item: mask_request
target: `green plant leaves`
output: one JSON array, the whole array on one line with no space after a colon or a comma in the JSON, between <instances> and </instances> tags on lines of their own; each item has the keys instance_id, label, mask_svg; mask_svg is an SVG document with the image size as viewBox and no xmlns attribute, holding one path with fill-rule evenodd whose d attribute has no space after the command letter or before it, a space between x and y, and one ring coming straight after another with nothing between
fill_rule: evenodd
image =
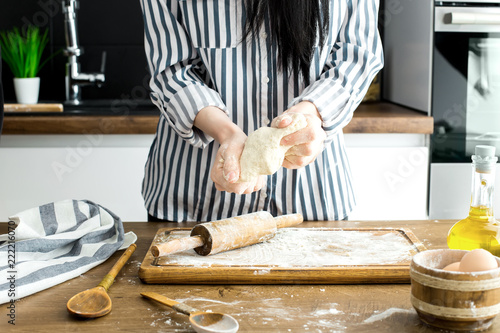
<instances>
[{"instance_id":1,"label":"green plant leaves","mask_svg":"<svg viewBox=\"0 0 500 333\"><path fill-rule=\"evenodd\" d=\"M46 62L40 64L43 52L48 42L48 30L46 30L42 33L38 27L34 26L29 26L24 33L15 27L10 31L4 31L0 32L0 42L2 53L2 57L16 78L28 78L35 77Z\"/></svg>"}]
</instances>

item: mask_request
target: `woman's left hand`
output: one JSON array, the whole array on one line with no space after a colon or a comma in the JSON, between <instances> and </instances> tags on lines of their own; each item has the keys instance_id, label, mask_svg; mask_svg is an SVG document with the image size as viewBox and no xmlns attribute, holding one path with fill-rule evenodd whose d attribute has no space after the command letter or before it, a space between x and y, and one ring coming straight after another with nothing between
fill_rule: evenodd
<instances>
[{"instance_id":1,"label":"woman's left hand","mask_svg":"<svg viewBox=\"0 0 500 333\"><path fill-rule=\"evenodd\" d=\"M287 110L281 115L275 118L272 123L272 127L279 128L284 128L291 124L292 120L288 115L292 113L302 113L306 118L308 125L304 128L296 132L283 137L281 141L281 145L292 147L286 153L282 166L289 169L297 169L305 166L313 162L316 158L324 149L324 142L326 138L326 134L322 127L322 120L320 115L314 104L307 101L303 101Z\"/></svg>"}]
</instances>

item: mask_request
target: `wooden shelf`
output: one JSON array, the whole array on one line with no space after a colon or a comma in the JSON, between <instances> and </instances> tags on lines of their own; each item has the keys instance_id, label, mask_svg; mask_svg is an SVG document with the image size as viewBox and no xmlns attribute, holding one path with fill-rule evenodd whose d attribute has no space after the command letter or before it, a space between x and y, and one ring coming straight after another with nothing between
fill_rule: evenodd
<instances>
[{"instance_id":1,"label":"wooden shelf","mask_svg":"<svg viewBox=\"0 0 500 333\"><path fill-rule=\"evenodd\" d=\"M393 104L389 103L369 103L365 104L361 104L355 112L352 120L344 129L344 133L406 133L429 134L433 134L433 118L422 112L416 111Z\"/></svg>"},{"instance_id":2,"label":"wooden shelf","mask_svg":"<svg viewBox=\"0 0 500 333\"><path fill-rule=\"evenodd\" d=\"M57 114L39 115L35 114L13 115L6 113L4 119L3 134L7 135L12 134L87 134L97 130L103 134L155 134L159 115L107 115L103 116L85 115L63 115ZM422 112L412 110L390 103L368 103L360 105L354 113L353 119L344 129L344 133L406 133L429 134L433 133L433 119Z\"/></svg>"}]
</instances>

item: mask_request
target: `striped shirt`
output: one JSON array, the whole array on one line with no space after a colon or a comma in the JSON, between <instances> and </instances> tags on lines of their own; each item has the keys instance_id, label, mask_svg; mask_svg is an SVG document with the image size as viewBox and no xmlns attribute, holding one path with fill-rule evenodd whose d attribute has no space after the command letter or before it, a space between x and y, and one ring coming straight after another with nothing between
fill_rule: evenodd
<instances>
[{"instance_id":1,"label":"striped shirt","mask_svg":"<svg viewBox=\"0 0 500 333\"><path fill-rule=\"evenodd\" d=\"M330 6L330 28L323 47L316 45L310 75L310 85L306 87L301 78L278 70L277 47L270 42L269 20L265 20L260 33L241 43L245 19L244 0L141 0L145 29L145 48L151 74L151 99L162 112L146 165L142 191L148 213L161 219L172 221L210 221L262 210L268 211L274 215L301 213L305 220L338 220L346 218L355 206L355 200L349 165L344 145L342 129L351 119L353 112L362 100L373 78L382 66L382 47L377 29L378 0L332 0ZM207 106L215 106L225 111L232 121L248 134L260 127L269 125L271 121L285 110L302 101L309 101L315 104L323 119L323 128L327 134L324 150L311 165L295 170L282 169L267 178L267 185L252 194L240 195L217 191L209 176L219 144L195 127L193 123L198 111Z\"/></svg>"}]
</instances>

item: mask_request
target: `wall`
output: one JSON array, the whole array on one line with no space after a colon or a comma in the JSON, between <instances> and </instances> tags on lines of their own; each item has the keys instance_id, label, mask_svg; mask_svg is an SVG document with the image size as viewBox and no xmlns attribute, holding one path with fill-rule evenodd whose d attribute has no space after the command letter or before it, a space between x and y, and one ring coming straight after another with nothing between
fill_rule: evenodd
<instances>
[{"instance_id":1,"label":"wall","mask_svg":"<svg viewBox=\"0 0 500 333\"><path fill-rule=\"evenodd\" d=\"M78 14L80 43L84 50L84 54L80 58L82 72L95 72L100 70L102 50L107 52L106 72L106 83L102 88L88 87L83 87L83 99L95 99L104 98L108 99L127 98L128 95L140 92L141 96L132 96L136 99L140 98L149 99L145 89L133 89L139 86L147 86L148 74L143 44L143 23L140 2L136 0L81 0ZM0 12L0 30L10 30L15 26L22 27L30 23L49 30L50 42L43 56L48 56L65 47L64 30L64 19L60 0L3 0ZM40 100L45 101L49 100L58 101L64 100L64 81L66 57L60 52L42 69L39 75L41 77ZM3 75L6 102L15 101L11 71L6 66ZM5 9L7 1L9 2L8 9Z\"/></svg>"}]
</instances>

